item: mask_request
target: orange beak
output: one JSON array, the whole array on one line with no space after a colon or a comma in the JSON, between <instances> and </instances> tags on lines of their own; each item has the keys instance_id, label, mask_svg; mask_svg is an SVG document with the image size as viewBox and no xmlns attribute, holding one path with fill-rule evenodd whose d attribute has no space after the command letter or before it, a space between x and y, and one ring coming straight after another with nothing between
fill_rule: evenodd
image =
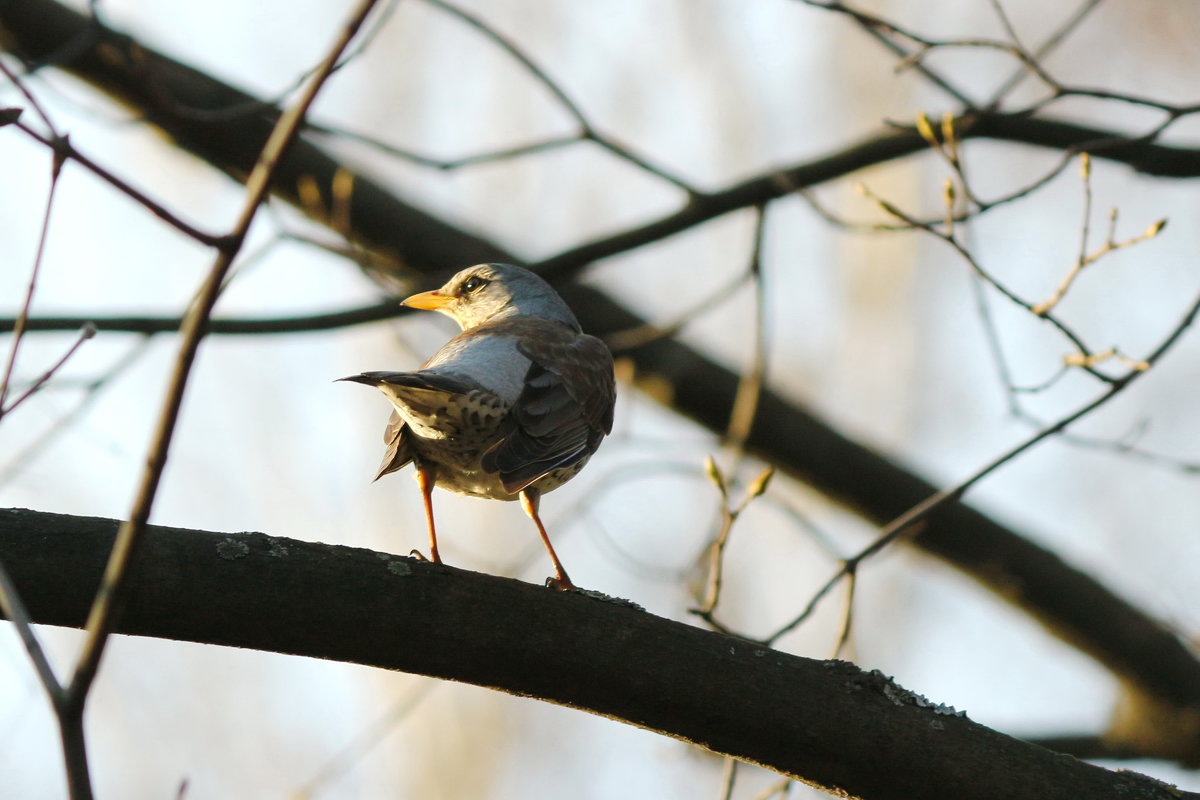
<instances>
[{"instance_id":1,"label":"orange beak","mask_svg":"<svg viewBox=\"0 0 1200 800\"><path fill-rule=\"evenodd\" d=\"M402 305L425 310L437 310L445 307L455 300L453 296L443 294L437 290L433 290L412 295L401 302Z\"/></svg>"}]
</instances>

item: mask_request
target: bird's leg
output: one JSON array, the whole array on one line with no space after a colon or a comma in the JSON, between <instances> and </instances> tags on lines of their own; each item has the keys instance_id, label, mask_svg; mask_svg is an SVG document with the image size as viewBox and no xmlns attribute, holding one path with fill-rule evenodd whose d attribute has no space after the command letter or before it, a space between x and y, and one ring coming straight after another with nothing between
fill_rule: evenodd
<instances>
[{"instance_id":1,"label":"bird's leg","mask_svg":"<svg viewBox=\"0 0 1200 800\"><path fill-rule=\"evenodd\" d=\"M416 468L416 476L418 485L422 494L430 541L430 560L434 563L441 563L437 545L436 531L431 496L436 480L436 474L433 468L417 463ZM419 552L414 551L418 557L424 558Z\"/></svg>"},{"instance_id":2,"label":"bird's leg","mask_svg":"<svg viewBox=\"0 0 1200 800\"><path fill-rule=\"evenodd\" d=\"M546 530L538 514L539 499L540 495L535 489L528 488L520 492L520 501L523 509L536 525L543 542L549 554L556 572L556 577L546 579L546 583L549 587L563 591L573 590L577 588L571 581L561 563L551 543Z\"/></svg>"}]
</instances>

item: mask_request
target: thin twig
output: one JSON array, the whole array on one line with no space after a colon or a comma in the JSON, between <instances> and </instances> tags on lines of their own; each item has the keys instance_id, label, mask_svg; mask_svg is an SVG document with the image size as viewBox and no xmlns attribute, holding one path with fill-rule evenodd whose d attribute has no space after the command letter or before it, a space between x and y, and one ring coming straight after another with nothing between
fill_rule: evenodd
<instances>
[{"instance_id":1,"label":"thin twig","mask_svg":"<svg viewBox=\"0 0 1200 800\"><path fill-rule=\"evenodd\" d=\"M1148 427L1146 420L1141 420L1136 424L1131 432L1114 439L1107 439L1068 433L1062 433L1060 440L1080 448L1110 452L1122 457L1140 461L1155 467L1177 471L1189 475L1200 474L1200 461L1186 459L1153 452L1137 446L1135 443ZM1038 427L1045 423L1023 409L1019 409L1014 415L1019 421Z\"/></svg>"},{"instance_id":2,"label":"thin twig","mask_svg":"<svg viewBox=\"0 0 1200 800\"><path fill-rule=\"evenodd\" d=\"M858 188L861 193L875 201L883 210L913 227L931 234L953 248L979 276L1012 303L1050 323L1074 346L1081 361L1077 364L1091 375L1101 381L1112 384L1117 380L1095 369L1089 361L1094 355L1095 351L1087 346L1080 335L1052 313L1035 314L1034 305L1020 297L986 269L956 235L953 231L941 231L935 226L921 222L895 205L875 195L866 187L860 184Z\"/></svg>"},{"instance_id":3,"label":"thin twig","mask_svg":"<svg viewBox=\"0 0 1200 800\"><path fill-rule=\"evenodd\" d=\"M1142 233L1120 241L1115 239L1118 212L1116 208L1111 209L1109 216L1109 226L1105 241L1094 251L1088 252L1092 198L1090 179L1090 160L1087 153L1082 153L1081 158L1081 170L1084 186L1084 217L1079 254L1049 299L1034 306L1031 311L1039 316L1044 316L1062 300L1083 270L1113 252L1133 246L1157 237L1163 230L1168 222L1165 218L1154 222Z\"/></svg>"},{"instance_id":4,"label":"thin twig","mask_svg":"<svg viewBox=\"0 0 1200 800\"><path fill-rule=\"evenodd\" d=\"M282 115L273 130L247 182L247 200L237 223L226 240L230 244L221 249L210 273L182 326L180 352L140 491L129 519L118 532L112 558L86 627L89 633L71 687L87 689L94 675L112 619L113 603L134 548L150 512L193 361L204 332L204 325L218 294L225 274L232 263L257 212L267 193L271 180L284 152L298 132L304 115L343 51L377 0L363 0L343 30L335 46L294 106Z\"/></svg>"},{"instance_id":5,"label":"thin twig","mask_svg":"<svg viewBox=\"0 0 1200 800\"><path fill-rule=\"evenodd\" d=\"M226 273L239 251L260 205L266 198L271 181L286 149L298 133L307 110L377 0L362 0L297 102L280 117L246 183L247 198L236 225L222 248L182 326L180 350L137 496L128 519L118 530L105 573L88 617L84 644L67 692L66 712L59 716L65 744L74 728L82 729L83 711L118 611L125 577L146 525L159 484L190 372L209 316ZM71 795L77 800L88 800L92 795L84 746L81 738L75 751L66 751Z\"/></svg>"},{"instance_id":6,"label":"thin twig","mask_svg":"<svg viewBox=\"0 0 1200 800\"><path fill-rule=\"evenodd\" d=\"M523 68L549 91L580 128L582 138L592 141L621 159L681 189L692 198L700 193L686 181L649 162L628 148L599 133L577 104L555 80L510 39L485 22L482 18L445 0L424 0L429 4L456 17L493 42L521 64Z\"/></svg>"},{"instance_id":7,"label":"thin twig","mask_svg":"<svg viewBox=\"0 0 1200 800\"><path fill-rule=\"evenodd\" d=\"M570 530L571 523L585 517L600 534L599 543L605 546L614 558L641 577L665 583L676 584L683 582L691 571L690 566L675 567L654 562L648 563L619 542L594 512L595 508L603 505L609 492L625 484L638 484L644 486L649 478L665 474L677 475L689 479L697 477L695 462L689 461L669 461L662 458L662 445L648 443L645 437L625 436L623 443L633 448L643 444L653 448L654 460L621 464L611 469L592 481L585 490L577 493L577 499L566 506L558 509L554 519L548 527L555 531ZM503 573L518 574L536 557L542 556L545 548L538 542L530 542L518 556L507 561ZM681 444L677 440L669 443L677 452ZM697 447L704 446L698 441Z\"/></svg>"},{"instance_id":8,"label":"thin twig","mask_svg":"<svg viewBox=\"0 0 1200 800\"><path fill-rule=\"evenodd\" d=\"M33 622L21 599L14 582L4 566L0 563L0 608L5 618L14 625L38 676L40 682L47 693L53 706L57 709L63 701L63 689L57 678L42 646L33 629Z\"/></svg>"},{"instance_id":9,"label":"thin twig","mask_svg":"<svg viewBox=\"0 0 1200 800\"><path fill-rule=\"evenodd\" d=\"M1033 194L1059 176L1075 157L1075 149L1068 147L1055 165L1032 181L1010 192L989 200L979 197L965 180L961 182L963 199L970 204L962 210L955 212L948 220L944 215L937 219L919 220L921 225L930 226L946 224L951 226L978 218L993 210L1015 202ZM805 189L796 192L821 218L838 228L855 232L881 233L909 232L913 227L908 223L895 224L876 222L862 222L843 218L823 206L811 190ZM961 175L961 164L956 173Z\"/></svg>"},{"instance_id":10,"label":"thin twig","mask_svg":"<svg viewBox=\"0 0 1200 800\"><path fill-rule=\"evenodd\" d=\"M709 311L718 307L729 300L736 290L753 277L752 273L748 271L737 275L689 308L677 312L671 321L662 323L650 323L604 335L604 340L614 353L629 351L661 339L674 337ZM0 320L0 331L5 323Z\"/></svg>"},{"instance_id":11,"label":"thin twig","mask_svg":"<svg viewBox=\"0 0 1200 800\"><path fill-rule=\"evenodd\" d=\"M729 506L728 485L714 459L710 456L706 462L707 473L711 481L717 486L720 497L720 526L716 535L707 547L708 560L706 589L703 604L693 612L705 620L712 618L720 599L723 579L724 554L732 527L737 518L737 512Z\"/></svg>"},{"instance_id":12,"label":"thin twig","mask_svg":"<svg viewBox=\"0 0 1200 800\"><path fill-rule=\"evenodd\" d=\"M1087 255L1091 224L1093 197L1091 178L1090 158L1087 152L1080 154L1080 171L1083 195L1082 217L1080 231L1080 244L1077 258L1050 299L1035 306L1032 311L1040 316L1054 307L1064 297L1074 280L1087 262Z\"/></svg>"},{"instance_id":13,"label":"thin twig","mask_svg":"<svg viewBox=\"0 0 1200 800\"><path fill-rule=\"evenodd\" d=\"M87 382L82 395L72 408L55 421L53 425L8 461L0 470L0 489L4 488L12 479L20 473L24 465L43 451L49 443L68 429L70 425L88 409L97 394L137 361L145 353L151 338L145 337L138 342L112 366L101 375ZM178 329L177 323L174 329Z\"/></svg>"},{"instance_id":14,"label":"thin twig","mask_svg":"<svg viewBox=\"0 0 1200 800\"><path fill-rule=\"evenodd\" d=\"M52 149L56 157L64 161L70 160L80 165L119 191L132 199L155 216L201 244L217 247L226 246L223 237L207 233L188 223L165 207L137 189L75 148L67 137L49 137L35 130L21 121L17 121L14 126L31 138Z\"/></svg>"},{"instance_id":15,"label":"thin twig","mask_svg":"<svg viewBox=\"0 0 1200 800\"><path fill-rule=\"evenodd\" d=\"M47 193L33 264L30 270L30 275L22 306L13 329L13 339L0 384L0 419L4 413L4 404L8 394L20 347L29 317L47 242L52 210L63 163L62 156L56 151L52 157L50 183Z\"/></svg>"},{"instance_id":16,"label":"thin twig","mask_svg":"<svg viewBox=\"0 0 1200 800\"><path fill-rule=\"evenodd\" d=\"M0 409L0 419L9 414L44 386L54 375L60 369L64 366L84 342L94 337L96 333L95 327L89 324L85 324L76 339L60 359L44 372L19 396L8 406Z\"/></svg>"},{"instance_id":17,"label":"thin twig","mask_svg":"<svg viewBox=\"0 0 1200 800\"><path fill-rule=\"evenodd\" d=\"M777 640L797 627L812 616L820 603L837 584L848 574L846 569L847 559L842 565L811 597L803 609L786 624L761 641L765 644L773 645Z\"/></svg>"},{"instance_id":18,"label":"thin twig","mask_svg":"<svg viewBox=\"0 0 1200 800\"><path fill-rule=\"evenodd\" d=\"M1087 17L1104 0L1085 0L1076 10L1034 53L1034 57L1039 60L1043 59L1080 25ZM1024 68L1019 68L996 89L988 104L988 108L996 108L1007 95L1027 76L1028 72Z\"/></svg>"},{"instance_id":19,"label":"thin twig","mask_svg":"<svg viewBox=\"0 0 1200 800\"><path fill-rule=\"evenodd\" d=\"M754 305L751 326L754 336L752 361L739 381L724 439L727 446L740 456L743 452L745 443L751 432L765 380L769 357L766 318L766 283L762 266L767 213L765 204L757 207L752 252L748 273L753 280L754 292Z\"/></svg>"},{"instance_id":20,"label":"thin twig","mask_svg":"<svg viewBox=\"0 0 1200 800\"><path fill-rule=\"evenodd\" d=\"M763 388L768 358L764 315L766 302L762 263L766 224L766 207L758 206L752 252L748 273L754 279L754 353L751 364L739 381L724 439L734 455L730 475L735 474L744 455L744 445L750 434ZM709 546L708 581L704 604L693 612L710 623L720 598L723 576L724 555L733 525L749 503L764 492L773 470L765 470L749 488L737 507L730 507L727 484L711 456L707 464L709 476L721 491L721 521L717 535Z\"/></svg>"},{"instance_id":21,"label":"thin twig","mask_svg":"<svg viewBox=\"0 0 1200 800\"><path fill-rule=\"evenodd\" d=\"M34 111L41 119L52 137L57 139L62 137L50 117L35 95L29 91L22 80L0 59L0 70L16 88L20 94L24 97Z\"/></svg>"},{"instance_id":22,"label":"thin twig","mask_svg":"<svg viewBox=\"0 0 1200 800\"><path fill-rule=\"evenodd\" d=\"M707 547L708 563L708 578L703 606L689 611L723 631L723 626L716 626L713 614L720 599L723 579L724 556L733 525L751 502L764 495L774 474L774 467L770 466L763 470L747 488L741 500L734 506L729 505L729 485L715 460L710 456L706 461L706 470L710 480L716 485L720 494L721 508L721 519L718 533Z\"/></svg>"},{"instance_id":23,"label":"thin twig","mask_svg":"<svg viewBox=\"0 0 1200 800\"><path fill-rule=\"evenodd\" d=\"M786 778L766 788L751 800L768 800L776 796L783 798L787 796L794 782L791 778Z\"/></svg>"},{"instance_id":24,"label":"thin twig","mask_svg":"<svg viewBox=\"0 0 1200 800\"><path fill-rule=\"evenodd\" d=\"M856 595L858 571L855 567L846 573L846 591L843 612L842 623L840 627L838 637L831 658L836 659L841 659L846 648L849 643L854 621L854 604Z\"/></svg>"},{"instance_id":25,"label":"thin twig","mask_svg":"<svg viewBox=\"0 0 1200 800\"><path fill-rule=\"evenodd\" d=\"M764 318L766 302L762 264L763 244L765 236L766 207L758 206L748 275L753 278L755 290L752 329L754 333L754 352L751 364L739 380L724 438L727 448L732 452L732 465L729 470L730 475L735 475L744 456L744 445L752 429L765 379L767 360L767 341ZM711 456L706 465L710 478L720 490L721 516L717 534L708 547L708 581L703 605L692 612L710 622L720 599L723 577L724 555L734 523L751 500L763 493L770 478L770 469L762 474L736 508L730 507L727 482Z\"/></svg>"},{"instance_id":26,"label":"thin twig","mask_svg":"<svg viewBox=\"0 0 1200 800\"><path fill-rule=\"evenodd\" d=\"M329 126L313 124L308 128L324 135L357 142L389 155L426 167L448 172L462 168L497 161L514 159L525 156L557 149L584 141L586 137L579 133L546 139L538 142L479 153L454 159L438 159L388 143L369 135Z\"/></svg>"},{"instance_id":27,"label":"thin twig","mask_svg":"<svg viewBox=\"0 0 1200 800\"><path fill-rule=\"evenodd\" d=\"M395 731L398 725L409 717L440 682L425 677L413 692L393 702L385 712L359 732L343 747L326 760L311 778L288 796L293 800L311 800L324 785L348 772L358 760L370 753L386 736Z\"/></svg>"},{"instance_id":28,"label":"thin twig","mask_svg":"<svg viewBox=\"0 0 1200 800\"><path fill-rule=\"evenodd\" d=\"M953 40L937 40L922 36L880 17L836 1L799 0L808 5L847 15L853 19L868 33L885 44L896 53L903 54L904 50L887 37L886 33L891 33L913 42L917 47L902 63L903 67L922 69L927 78L951 94L968 109L981 108L941 77L924 70L924 58L937 49L990 49L1009 54L1049 89L1054 100L1072 96L1114 101L1156 109L1172 115L1190 114L1200 110L1200 104L1178 105L1139 95L1063 84L1052 77L1040 62L1036 55L1028 53L1017 41L1009 42L984 38L969 38Z\"/></svg>"},{"instance_id":29,"label":"thin twig","mask_svg":"<svg viewBox=\"0 0 1200 800\"><path fill-rule=\"evenodd\" d=\"M1009 37L1014 47L1023 52L1027 52L1008 14L1003 7L1001 0L988 0L993 9L1002 26Z\"/></svg>"},{"instance_id":30,"label":"thin twig","mask_svg":"<svg viewBox=\"0 0 1200 800\"><path fill-rule=\"evenodd\" d=\"M912 67L933 84L968 109L978 107L966 92L953 84L950 80L935 72L925 65L920 57L929 46L927 40L882 18L854 8L835 0L820 2L816 0L798 0L806 5L846 15L855 21L863 31L879 42L892 53L901 57L901 68ZM889 32L919 45L919 49L911 54L887 35Z\"/></svg>"},{"instance_id":31,"label":"thin twig","mask_svg":"<svg viewBox=\"0 0 1200 800\"><path fill-rule=\"evenodd\" d=\"M50 180L33 263L21 310L15 322L13 339L0 384L0 419L18 407L38 390L74 353L84 340L91 338L95 332L95 328L85 327L80 336L67 352L22 394L6 407L4 402L7 398L20 347L29 317L48 238L50 220L63 163L62 157L56 151L52 156ZM7 570L0 563L0 609L16 628L40 682L48 697L56 715L60 720L65 699L64 691L32 626L32 622L18 591ZM0 61L0 69L26 99L55 138L60 137L50 117L21 81Z\"/></svg>"},{"instance_id":32,"label":"thin twig","mask_svg":"<svg viewBox=\"0 0 1200 800\"><path fill-rule=\"evenodd\" d=\"M983 330L985 343L991 356L991 360L995 367L997 376L1004 388L1010 414L1018 413L1020 406L1015 395L1018 390L1015 384L1004 348L1003 342L990 307L987 293L985 289L986 283L975 271L969 271L968 278L977 313ZM1058 375L1066 374L1067 368L1060 367Z\"/></svg>"},{"instance_id":33,"label":"thin twig","mask_svg":"<svg viewBox=\"0 0 1200 800\"><path fill-rule=\"evenodd\" d=\"M724 766L721 785L720 800L732 800L739 764L737 759L731 756L726 756Z\"/></svg>"},{"instance_id":34,"label":"thin twig","mask_svg":"<svg viewBox=\"0 0 1200 800\"><path fill-rule=\"evenodd\" d=\"M853 573L861 562L882 550L901 536L911 532L935 511L952 502L959 500L971 488L990 474L1048 438L1057 434L1104 405L1135 382L1166 354L1193 324L1200 311L1200 297L1196 297L1181 320L1155 349L1144 360L1145 368L1132 368L1125 375L1111 383L1102 394L1028 438L989 463L958 485L935 494L911 508L884 527L872 542L846 561L841 568L816 593L802 612L762 642L769 645L799 625L813 613L817 604L837 582Z\"/></svg>"}]
</instances>

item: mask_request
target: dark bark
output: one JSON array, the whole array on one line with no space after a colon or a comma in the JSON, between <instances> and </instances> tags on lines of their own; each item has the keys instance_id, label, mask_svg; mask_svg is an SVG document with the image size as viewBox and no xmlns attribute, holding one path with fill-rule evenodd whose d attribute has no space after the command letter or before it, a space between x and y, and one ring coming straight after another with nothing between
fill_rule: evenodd
<instances>
[{"instance_id":1,"label":"dark bark","mask_svg":"<svg viewBox=\"0 0 1200 800\"><path fill-rule=\"evenodd\" d=\"M752 762L827 790L867 798L906 800L985 796L991 800L1105 800L1198 798L1132 772L1111 772L992 731L851 664L804 659L658 617L625 604L375 552L250 533L226 534L152 526L137 554L119 630L123 633L256 649L357 663L465 682L589 711ZM119 522L11 509L0 511L0 561L7 565L34 621L77 628L83 623Z\"/></svg>"}]
</instances>

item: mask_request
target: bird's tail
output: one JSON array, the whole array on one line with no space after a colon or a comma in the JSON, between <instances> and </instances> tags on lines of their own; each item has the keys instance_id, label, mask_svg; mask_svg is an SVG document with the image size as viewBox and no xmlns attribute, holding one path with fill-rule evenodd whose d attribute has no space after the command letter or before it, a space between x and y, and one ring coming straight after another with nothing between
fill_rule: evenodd
<instances>
[{"instance_id":1,"label":"bird's tail","mask_svg":"<svg viewBox=\"0 0 1200 800\"><path fill-rule=\"evenodd\" d=\"M371 372L336 379L335 382L347 381L348 382L355 382L371 386L378 386L381 382L381 375L387 373Z\"/></svg>"}]
</instances>

